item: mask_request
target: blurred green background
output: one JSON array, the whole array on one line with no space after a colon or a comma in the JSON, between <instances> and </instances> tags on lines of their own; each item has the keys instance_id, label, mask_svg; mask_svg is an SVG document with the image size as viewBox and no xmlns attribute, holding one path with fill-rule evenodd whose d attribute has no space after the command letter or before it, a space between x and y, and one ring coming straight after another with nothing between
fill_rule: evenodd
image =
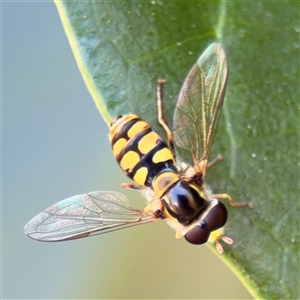
<instances>
[{"instance_id":1,"label":"blurred green background","mask_svg":"<svg viewBox=\"0 0 300 300\"><path fill-rule=\"evenodd\" d=\"M39 243L29 239L23 233L23 226L34 216L55 202L77 194L97 190L121 190L120 184L127 181L114 160L107 137L108 129L95 107L77 68L54 4L50 2L12 3L2 3L2 78L3 144L2 265L2 298L7 299L118 298L144 299L149 298L184 298L247 299L252 298L238 280L217 256L204 246L196 247L174 237L175 233L163 222L134 228L97 237L62 243ZM134 206L144 207L144 202L138 193L126 191Z\"/></svg>"}]
</instances>

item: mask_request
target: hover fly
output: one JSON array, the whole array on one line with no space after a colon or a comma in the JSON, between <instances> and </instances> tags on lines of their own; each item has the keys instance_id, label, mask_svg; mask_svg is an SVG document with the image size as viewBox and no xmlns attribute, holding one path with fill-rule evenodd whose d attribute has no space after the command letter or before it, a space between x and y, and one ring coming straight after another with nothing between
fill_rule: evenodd
<instances>
[{"instance_id":1,"label":"hover fly","mask_svg":"<svg viewBox=\"0 0 300 300\"><path fill-rule=\"evenodd\" d=\"M227 74L227 59L224 51L220 44L214 43L208 47L198 60L189 73L180 92L174 116L172 133L164 119L163 110L162 93L164 81L159 81L157 93L158 113L158 120L167 133L168 142L164 141L156 131L144 120L133 114L117 116L111 122L109 137L115 159L125 174L134 181L121 186L141 190L146 195L147 205L142 211L131 207L127 198L124 194L112 191L97 191L72 197L55 204L36 216L25 227L23 232L31 238L41 241L64 241L97 235L137 225L164 220L176 231L176 238L184 237L190 243L194 244L215 243L218 252L222 254L223 250L220 239L229 244L233 241L224 235L224 226L227 220L227 211L225 205L217 198L227 198L231 206L240 207L246 206L251 207L251 203L236 203L228 194L214 194L204 182L207 169L220 159L220 155L210 163L209 156L214 136L220 115L226 88ZM180 162L175 151L174 141L176 146L190 151L193 162L193 166Z\"/></svg>"}]
</instances>

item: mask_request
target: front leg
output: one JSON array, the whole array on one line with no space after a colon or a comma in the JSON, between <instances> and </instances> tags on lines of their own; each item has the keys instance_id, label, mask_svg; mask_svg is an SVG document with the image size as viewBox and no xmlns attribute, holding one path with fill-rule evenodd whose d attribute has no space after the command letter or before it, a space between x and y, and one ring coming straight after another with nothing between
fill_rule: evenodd
<instances>
[{"instance_id":1,"label":"front leg","mask_svg":"<svg viewBox=\"0 0 300 300\"><path fill-rule=\"evenodd\" d=\"M122 183L121 186L122 188L129 189L137 189L135 190L139 189L143 188L143 187L135 183Z\"/></svg>"},{"instance_id":2,"label":"front leg","mask_svg":"<svg viewBox=\"0 0 300 300\"><path fill-rule=\"evenodd\" d=\"M246 207L253 208L253 204L252 202L248 202L240 203L235 202L231 196L225 193L223 194L216 194L210 195L214 198L228 199L229 203L232 207L238 207L236 208Z\"/></svg>"},{"instance_id":3,"label":"front leg","mask_svg":"<svg viewBox=\"0 0 300 300\"><path fill-rule=\"evenodd\" d=\"M210 168L211 167L219 161L223 159L223 156L220 154L218 154L217 157L210 162L208 163L207 168Z\"/></svg>"}]
</instances>

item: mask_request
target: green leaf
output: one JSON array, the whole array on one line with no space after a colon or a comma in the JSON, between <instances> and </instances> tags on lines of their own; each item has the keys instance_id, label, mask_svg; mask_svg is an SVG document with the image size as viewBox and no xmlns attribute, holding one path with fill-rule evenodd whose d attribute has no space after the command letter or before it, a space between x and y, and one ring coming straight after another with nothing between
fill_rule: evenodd
<instances>
[{"instance_id":1,"label":"green leaf","mask_svg":"<svg viewBox=\"0 0 300 300\"><path fill-rule=\"evenodd\" d=\"M215 139L212 156L222 152L225 159L208 172L207 179L216 193L228 193L238 201L253 201L254 209L229 209L229 220L226 233L236 242L225 248L225 253L222 257L239 276L255 298L270 299L299 299L299 84L299 3L290 1L280 2L195 2L145 1L93 2L57 1L56 4L79 68L98 109L108 124L114 115L134 113L145 119L165 136L157 122L156 93L157 78L166 79L164 102L166 118L171 125L175 104L183 81L200 54L212 42L221 42L228 56L229 76L223 112Z\"/></svg>"}]
</instances>

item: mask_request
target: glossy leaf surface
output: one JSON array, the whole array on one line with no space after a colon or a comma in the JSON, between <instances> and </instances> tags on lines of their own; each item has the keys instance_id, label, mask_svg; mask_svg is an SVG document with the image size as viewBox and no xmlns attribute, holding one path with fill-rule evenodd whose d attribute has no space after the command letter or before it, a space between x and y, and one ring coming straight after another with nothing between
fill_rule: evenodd
<instances>
[{"instance_id":1,"label":"glossy leaf surface","mask_svg":"<svg viewBox=\"0 0 300 300\"><path fill-rule=\"evenodd\" d=\"M98 108L107 122L116 114L135 113L145 119L162 133L156 118L156 82L158 78L166 78L165 97L165 114L170 125L180 89L184 79L205 48L213 42L221 42L228 56L229 74L223 111L213 147L212 154L222 153L225 159L207 173L206 179L216 193L228 192L235 200L254 201L254 210L240 210L229 208L229 220L226 233L235 240L233 245L226 247L224 258L256 298L273 299L299 299L299 243L299 29L299 3L290 1L284 2L168 2L164 1L134 2L83 2L65 1L56 3L79 68Z\"/></svg>"}]
</instances>

